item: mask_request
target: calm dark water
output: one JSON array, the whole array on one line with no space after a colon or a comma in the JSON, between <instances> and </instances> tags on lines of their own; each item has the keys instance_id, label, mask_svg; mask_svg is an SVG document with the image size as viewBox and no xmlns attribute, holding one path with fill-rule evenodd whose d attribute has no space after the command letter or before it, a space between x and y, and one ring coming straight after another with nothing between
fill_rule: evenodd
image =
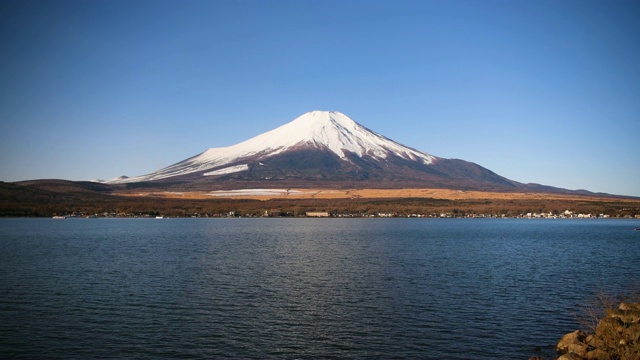
<instances>
[{"instance_id":1,"label":"calm dark water","mask_svg":"<svg viewBox=\"0 0 640 360\"><path fill-rule=\"evenodd\" d=\"M640 284L640 233L638 220L329 219L0 219L0 358L341 358L524 359L536 355L550 355L560 336L579 327L574 315L585 301L600 291L629 291Z\"/></svg>"}]
</instances>

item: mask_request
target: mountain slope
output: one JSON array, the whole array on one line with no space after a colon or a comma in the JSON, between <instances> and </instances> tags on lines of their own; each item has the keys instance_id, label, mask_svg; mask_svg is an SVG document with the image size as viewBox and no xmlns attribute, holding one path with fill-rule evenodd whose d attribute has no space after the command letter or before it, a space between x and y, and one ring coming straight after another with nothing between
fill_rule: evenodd
<instances>
[{"instance_id":1,"label":"mountain slope","mask_svg":"<svg viewBox=\"0 0 640 360\"><path fill-rule=\"evenodd\" d=\"M348 156L354 154L360 157L370 157L376 159L385 159L391 155L404 159L429 164L434 161L435 157L397 143L360 125L342 113L336 112L314 111L302 115L289 123L243 142L229 147L209 149L198 155L147 175L126 178L120 177L107 182L112 183L124 183L157 180L194 173L203 172L203 176L212 176L247 170L246 164L236 164L243 161L247 162L265 159L290 151L302 149L328 150L344 162L351 162Z\"/></svg>"},{"instance_id":2,"label":"mountain slope","mask_svg":"<svg viewBox=\"0 0 640 360\"><path fill-rule=\"evenodd\" d=\"M307 113L284 125L233 146L209 149L197 155L152 173L133 177L119 177L107 182L112 184L178 182L190 188L234 187L291 186L321 186L339 187L348 186L381 188L406 186L488 190L512 190L523 189L527 186L500 176L476 164L461 160L440 158L398 143L366 128L340 112L315 111Z\"/></svg>"}]
</instances>

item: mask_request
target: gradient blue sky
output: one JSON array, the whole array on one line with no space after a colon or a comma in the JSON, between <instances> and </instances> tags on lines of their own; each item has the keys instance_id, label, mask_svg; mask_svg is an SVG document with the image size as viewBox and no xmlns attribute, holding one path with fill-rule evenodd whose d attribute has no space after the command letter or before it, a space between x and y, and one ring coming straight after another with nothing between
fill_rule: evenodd
<instances>
[{"instance_id":1,"label":"gradient blue sky","mask_svg":"<svg viewBox=\"0 0 640 360\"><path fill-rule=\"evenodd\" d=\"M538 183L572 189L640 196L640 1L525 1L455 0L425 1L320 0L226 1L160 1L98 0L60 1L0 0L0 181L61 177L72 180L109 179L119 175L139 175L151 172L211 148L232 145L283 124L310 110L338 110L369 128L399 142L437 156L470 160L516 181Z\"/></svg>"}]
</instances>

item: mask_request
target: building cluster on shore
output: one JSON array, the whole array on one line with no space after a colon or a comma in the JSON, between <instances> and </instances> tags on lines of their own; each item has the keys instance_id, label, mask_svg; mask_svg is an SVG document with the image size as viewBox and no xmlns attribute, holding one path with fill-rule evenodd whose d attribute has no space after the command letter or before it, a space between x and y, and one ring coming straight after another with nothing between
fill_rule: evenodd
<instances>
[{"instance_id":1,"label":"building cluster on shore","mask_svg":"<svg viewBox=\"0 0 640 360\"><path fill-rule=\"evenodd\" d=\"M548 213L530 213L515 215L499 214L501 215L491 214L474 214L445 213L419 214L410 214L406 215L402 214L392 213L360 214L336 214L332 217L372 217L387 218L396 217L419 218L527 218L531 219L535 218L542 219L549 219L592 218L610 218L610 215L602 214L595 215L591 214L575 213L567 210L565 213L558 214ZM634 218L640 218L637 214ZM627 218L631 218L631 216L626 216Z\"/></svg>"},{"instance_id":2,"label":"building cluster on shore","mask_svg":"<svg viewBox=\"0 0 640 360\"><path fill-rule=\"evenodd\" d=\"M568 210L560 213L544 212L531 212L514 215L506 214L494 214L454 212L447 212L423 214L416 213L406 214L390 212L362 213L353 213L347 212L337 213L325 211L309 211L302 213L295 213L287 212L276 209L270 209L258 214L252 213L242 213L239 211L232 211L211 214L207 213L197 213L163 214L159 212L149 212L147 213L135 212L126 213L122 212L105 212L98 214L88 214L81 212L75 212L68 214L61 214L53 216L54 219L79 218L96 218L100 217L109 218L165 218L169 217L184 218L229 218L244 217L248 218L263 217L331 218L505 218L540 219L595 219L618 218L640 218L640 215L627 215L615 217L605 214L580 213Z\"/></svg>"},{"instance_id":3,"label":"building cluster on shore","mask_svg":"<svg viewBox=\"0 0 640 360\"><path fill-rule=\"evenodd\" d=\"M559 214L555 214L551 212L547 213L542 212L540 213L528 213L521 217L532 218L609 218L609 215L603 214L594 215L590 213L585 214L583 213L577 213L569 210L565 210L565 211Z\"/></svg>"}]
</instances>

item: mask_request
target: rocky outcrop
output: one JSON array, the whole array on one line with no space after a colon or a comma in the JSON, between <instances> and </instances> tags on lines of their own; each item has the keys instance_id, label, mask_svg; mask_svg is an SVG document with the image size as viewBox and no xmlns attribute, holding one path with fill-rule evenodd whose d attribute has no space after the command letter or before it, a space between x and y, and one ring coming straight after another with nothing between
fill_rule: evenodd
<instances>
[{"instance_id":1,"label":"rocky outcrop","mask_svg":"<svg viewBox=\"0 0 640 360\"><path fill-rule=\"evenodd\" d=\"M640 360L640 303L621 303L618 308L608 310L605 317L599 320L592 335L578 330L563 336L557 345L556 350L560 355L557 360Z\"/></svg>"}]
</instances>

